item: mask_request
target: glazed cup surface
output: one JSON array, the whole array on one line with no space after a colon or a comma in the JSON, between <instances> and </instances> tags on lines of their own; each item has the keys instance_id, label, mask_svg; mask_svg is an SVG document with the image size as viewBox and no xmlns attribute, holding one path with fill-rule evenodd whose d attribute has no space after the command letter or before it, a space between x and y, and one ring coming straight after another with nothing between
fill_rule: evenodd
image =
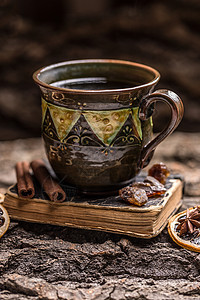
<instances>
[{"instance_id":1,"label":"glazed cup surface","mask_svg":"<svg viewBox=\"0 0 200 300\"><path fill-rule=\"evenodd\" d=\"M145 113L140 119L140 109L143 102L152 92L160 77L159 72L148 66L130 62L115 60L83 60L66 62L49 66L36 71L32 77L39 86L42 94L42 133L48 158L51 165L60 181L76 187L82 191L90 193L102 193L116 190L130 183L143 166L148 163L152 155L155 144L149 150L144 159L141 154L152 139L152 106L144 107ZM92 83L85 87L73 82L93 82L94 78L104 82L103 88L96 89ZM115 82L115 88L110 88L109 82Z\"/></svg>"}]
</instances>

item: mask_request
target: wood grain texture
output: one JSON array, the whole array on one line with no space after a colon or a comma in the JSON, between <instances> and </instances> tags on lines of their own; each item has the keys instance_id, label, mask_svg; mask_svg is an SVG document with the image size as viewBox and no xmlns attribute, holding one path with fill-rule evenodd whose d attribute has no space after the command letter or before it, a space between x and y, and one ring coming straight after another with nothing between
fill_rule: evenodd
<instances>
[{"instance_id":1,"label":"wood grain texture","mask_svg":"<svg viewBox=\"0 0 200 300\"><path fill-rule=\"evenodd\" d=\"M123 299L172 299L200 299L200 277L199 273L200 263L199 254L181 248L172 241L168 234L166 229L158 236L150 240L138 239L121 235L97 231L22 222L11 222L9 229L0 241L0 272L1 276L0 289L0 296L4 299L48 299L110 299L114 300ZM185 176L186 182L185 190L187 194L183 200L182 210L199 204L199 191L200 143L199 134L175 133L161 144L156 151L152 163L162 161L177 173L181 173ZM40 139L31 139L6 142L0 142L1 161L0 188L2 192L10 185L16 181L13 167L17 161L23 158L30 161L37 158L45 157L42 143Z\"/></svg>"}]
</instances>

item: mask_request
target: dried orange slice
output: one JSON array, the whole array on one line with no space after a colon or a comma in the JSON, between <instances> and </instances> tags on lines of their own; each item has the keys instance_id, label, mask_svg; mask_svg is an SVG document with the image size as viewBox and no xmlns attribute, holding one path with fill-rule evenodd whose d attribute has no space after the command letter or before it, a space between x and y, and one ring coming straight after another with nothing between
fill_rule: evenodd
<instances>
[{"instance_id":1,"label":"dried orange slice","mask_svg":"<svg viewBox=\"0 0 200 300\"><path fill-rule=\"evenodd\" d=\"M191 237L191 239L185 239L184 237L180 237L176 228L179 223L178 219L181 217L183 217L186 215L186 211L183 211L178 214L174 215L169 221L168 226L168 232L173 241L180 246L188 250L194 251L196 252L200 252L200 237ZM193 208L191 208L188 210L193 210Z\"/></svg>"},{"instance_id":2,"label":"dried orange slice","mask_svg":"<svg viewBox=\"0 0 200 300\"><path fill-rule=\"evenodd\" d=\"M4 235L8 228L10 223L10 219L6 209L0 204L0 233L0 238ZM3 201L4 196L1 193L0 196L0 203Z\"/></svg>"}]
</instances>

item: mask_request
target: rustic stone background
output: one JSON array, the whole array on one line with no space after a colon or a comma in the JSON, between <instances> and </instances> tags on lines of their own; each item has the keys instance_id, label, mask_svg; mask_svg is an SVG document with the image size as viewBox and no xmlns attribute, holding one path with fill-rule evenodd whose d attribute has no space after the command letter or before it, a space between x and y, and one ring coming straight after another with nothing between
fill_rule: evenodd
<instances>
[{"instance_id":1,"label":"rustic stone background","mask_svg":"<svg viewBox=\"0 0 200 300\"><path fill-rule=\"evenodd\" d=\"M199 131L200 125L200 87L199 83L200 71L199 51L200 47L200 2L196 0L171 0L167 1L127 0L122 1L114 0L72 0L30 1L22 0L15 1L9 0L2 0L0 4L0 77L0 124L1 128L0 135L0 140L36 136L40 136L40 107L39 90L34 84L31 77L34 70L42 66L65 60L84 58L116 58L141 62L157 68L161 72L162 77L158 87L165 87L176 91L183 99L185 106L185 117L178 129L184 131ZM156 116L157 120L155 129L160 130L167 120L167 108L162 106L157 109Z\"/></svg>"}]
</instances>

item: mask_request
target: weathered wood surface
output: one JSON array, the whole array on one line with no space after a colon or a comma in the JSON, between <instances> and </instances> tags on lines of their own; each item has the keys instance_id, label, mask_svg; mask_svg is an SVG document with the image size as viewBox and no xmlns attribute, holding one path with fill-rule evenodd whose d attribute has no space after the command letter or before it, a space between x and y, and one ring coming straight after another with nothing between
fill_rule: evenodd
<instances>
[{"instance_id":1,"label":"weathered wood surface","mask_svg":"<svg viewBox=\"0 0 200 300\"><path fill-rule=\"evenodd\" d=\"M100 232L21 222L11 222L10 228L0 242L0 299L7 299L121 299L200 299L200 255L181 248L172 242L166 229L156 238L149 240L144 240L118 235ZM186 195L181 209L199 204L200 196L200 140L198 134L191 134L175 133L157 148L153 162L161 161L166 162L168 166L176 172L181 172L186 178ZM43 145L40 139L31 139L5 142L0 143L1 162L0 183L1 191L14 182L15 178L13 167L16 161L23 159L30 160L37 158L44 157Z\"/></svg>"}]
</instances>

